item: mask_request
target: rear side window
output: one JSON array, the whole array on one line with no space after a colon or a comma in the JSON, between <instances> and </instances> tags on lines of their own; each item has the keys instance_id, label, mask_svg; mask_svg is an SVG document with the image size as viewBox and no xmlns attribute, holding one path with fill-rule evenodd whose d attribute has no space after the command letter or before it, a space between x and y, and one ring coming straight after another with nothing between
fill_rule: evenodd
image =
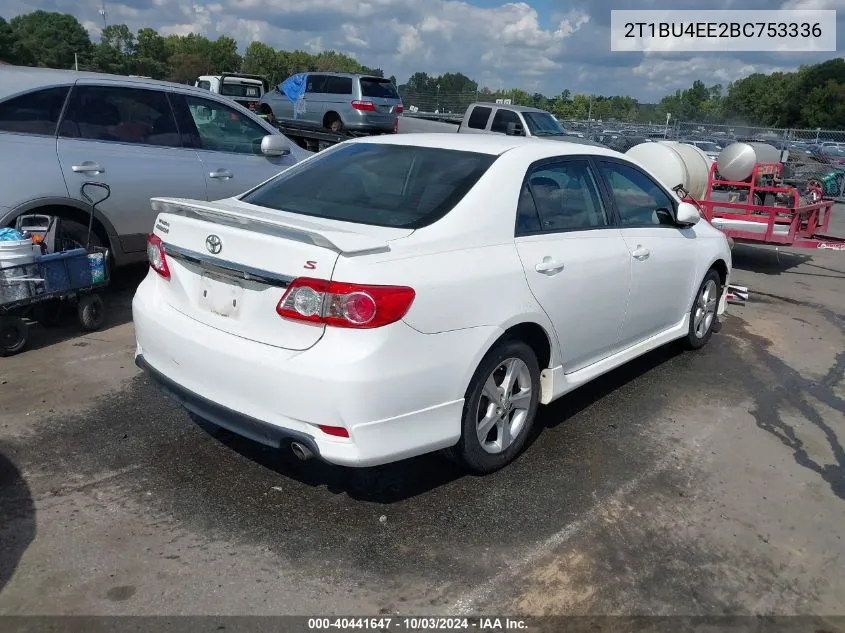
<instances>
[{"instance_id":1,"label":"rear side window","mask_svg":"<svg viewBox=\"0 0 845 633\"><path fill-rule=\"evenodd\" d=\"M491 132L506 133L508 123L515 123L518 127L522 125L520 118L515 112L509 110L499 109L495 115L491 127Z\"/></svg>"},{"instance_id":2,"label":"rear side window","mask_svg":"<svg viewBox=\"0 0 845 633\"><path fill-rule=\"evenodd\" d=\"M326 84L327 77L323 75L308 75L306 83L306 93L324 93Z\"/></svg>"},{"instance_id":3,"label":"rear side window","mask_svg":"<svg viewBox=\"0 0 845 633\"><path fill-rule=\"evenodd\" d=\"M600 198L598 187L587 162L571 160L534 169L529 173L528 184L544 231L566 231L595 229L607 226L608 220Z\"/></svg>"},{"instance_id":4,"label":"rear side window","mask_svg":"<svg viewBox=\"0 0 845 633\"><path fill-rule=\"evenodd\" d=\"M485 129L491 113L492 109L488 107L475 107L469 116L468 127L475 129Z\"/></svg>"},{"instance_id":5,"label":"rear side window","mask_svg":"<svg viewBox=\"0 0 845 633\"><path fill-rule=\"evenodd\" d=\"M165 93L161 91L110 86L76 86L72 92L66 113L61 124L59 132L62 137L160 146L181 147L180 140L173 113Z\"/></svg>"},{"instance_id":6,"label":"rear side window","mask_svg":"<svg viewBox=\"0 0 845 633\"><path fill-rule=\"evenodd\" d=\"M45 89L25 94L0 103L0 131L28 134L45 135L55 135L58 121L70 87L65 86Z\"/></svg>"},{"instance_id":7,"label":"rear side window","mask_svg":"<svg viewBox=\"0 0 845 633\"><path fill-rule=\"evenodd\" d=\"M469 191L495 160L496 156L470 152L409 146L369 143L356 143L325 150L313 159L285 170L279 176L242 197L242 201L272 209L353 223L400 228L419 228L433 223L449 212Z\"/></svg>"},{"instance_id":8,"label":"rear side window","mask_svg":"<svg viewBox=\"0 0 845 633\"><path fill-rule=\"evenodd\" d=\"M202 80L197 83L198 87L206 90L210 90L211 86L210 81L204 80Z\"/></svg>"},{"instance_id":9,"label":"rear side window","mask_svg":"<svg viewBox=\"0 0 845 633\"><path fill-rule=\"evenodd\" d=\"M352 94L352 78L350 77L328 76L326 83L325 92L329 94L350 95Z\"/></svg>"},{"instance_id":10,"label":"rear side window","mask_svg":"<svg viewBox=\"0 0 845 633\"><path fill-rule=\"evenodd\" d=\"M386 79L368 78L361 78L360 82L362 97L394 99L398 100L399 96L395 87L390 80Z\"/></svg>"}]
</instances>

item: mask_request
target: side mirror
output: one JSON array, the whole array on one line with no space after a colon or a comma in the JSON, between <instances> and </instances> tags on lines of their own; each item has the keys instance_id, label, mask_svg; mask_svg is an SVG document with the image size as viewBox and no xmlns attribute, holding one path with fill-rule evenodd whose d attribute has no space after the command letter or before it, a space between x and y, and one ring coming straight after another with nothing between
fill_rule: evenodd
<instances>
[{"instance_id":1,"label":"side mirror","mask_svg":"<svg viewBox=\"0 0 845 633\"><path fill-rule=\"evenodd\" d=\"M264 137L261 142L261 152L266 156L282 156L290 154L290 145L284 136L271 134Z\"/></svg>"},{"instance_id":2,"label":"side mirror","mask_svg":"<svg viewBox=\"0 0 845 633\"><path fill-rule=\"evenodd\" d=\"M524 131L522 125L512 122L507 124L506 131L506 135L511 136L524 136Z\"/></svg>"},{"instance_id":3,"label":"side mirror","mask_svg":"<svg viewBox=\"0 0 845 633\"><path fill-rule=\"evenodd\" d=\"M681 202L678 206L676 221L680 226L692 226L698 223L701 218L700 212L696 206L687 202Z\"/></svg>"}]
</instances>

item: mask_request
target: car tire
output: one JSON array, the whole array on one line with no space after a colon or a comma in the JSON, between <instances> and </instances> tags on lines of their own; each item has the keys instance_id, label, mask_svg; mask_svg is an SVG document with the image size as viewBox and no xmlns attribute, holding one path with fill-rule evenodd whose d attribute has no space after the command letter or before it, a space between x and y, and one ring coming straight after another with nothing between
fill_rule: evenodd
<instances>
[{"instance_id":1,"label":"car tire","mask_svg":"<svg viewBox=\"0 0 845 633\"><path fill-rule=\"evenodd\" d=\"M11 356L21 351L25 346L27 342L29 333L28 327L24 320L18 317L0 317L0 357L4 357Z\"/></svg>"},{"instance_id":2,"label":"car tire","mask_svg":"<svg viewBox=\"0 0 845 633\"><path fill-rule=\"evenodd\" d=\"M507 339L498 343L485 355L475 373L466 392L462 417L461 437L458 443L446 451L447 455L467 470L476 474L488 474L500 469L514 460L520 453L531 431L539 404L540 388L540 370L536 355L529 345L519 340ZM504 380L509 380L510 390L509 396L503 403L502 394ZM522 397L514 399L514 394Z\"/></svg>"},{"instance_id":3,"label":"car tire","mask_svg":"<svg viewBox=\"0 0 845 633\"><path fill-rule=\"evenodd\" d=\"M325 127L335 134L341 134L344 130L344 126L342 121L339 115L333 113L326 116Z\"/></svg>"},{"instance_id":4,"label":"car tire","mask_svg":"<svg viewBox=\"0 0 845 633\"><path fill-rule=\"evenodd\" d=\"M716 270L710 269L705 276L696 294L690 312L689 330L684 342L688 348L694 350L702 348L709 340L718 327L718 308L722 290L722 283L721 278Z\"/></svg>"},{"instance_id":5,"label":"car tire","mask_svg":"<svg viewBox=\"0 0 845 633\"><path fill-rule=\"evenodd\" d=\"M77 311L79 322L82 328L88 331L95 331L100 329L105 321L105 306L101 297L97 294L90 294L80 297L77 307Z\"/></svg>"}]
</instances>

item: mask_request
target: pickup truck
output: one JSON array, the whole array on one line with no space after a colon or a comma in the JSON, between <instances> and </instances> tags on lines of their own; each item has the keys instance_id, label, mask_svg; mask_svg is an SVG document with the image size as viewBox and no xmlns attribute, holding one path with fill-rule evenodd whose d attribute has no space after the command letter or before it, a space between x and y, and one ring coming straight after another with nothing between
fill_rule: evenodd
<instances>
[{"instance_id":1,"label":"pickup truck","mask_svg":"<svg viewBox=\"0 0 845 633\"><path fill-rule=\"evenodd\" d=\"M220 75L208 75L200 76L195 82L195 86L229 98L252 111L257 112L260 100L269 88L269 83L266 78L259 75L236 73L224 73Z\"/></svg>"},{"instance_id":2,"label":"pickup truck","mask_svg":"<svg viewBox=\"0 0 845 633\"><path fill-rule=\"evenodd\" d=\"M578 136L568 134L553 115L546 111L536 108L524 106L478 102L470 105L459 123L414 116L406 113L398 118L398 133L452 133L475 134L499 134L559 140L597 146L603 145Z\"/></svg>"}]
</instances>

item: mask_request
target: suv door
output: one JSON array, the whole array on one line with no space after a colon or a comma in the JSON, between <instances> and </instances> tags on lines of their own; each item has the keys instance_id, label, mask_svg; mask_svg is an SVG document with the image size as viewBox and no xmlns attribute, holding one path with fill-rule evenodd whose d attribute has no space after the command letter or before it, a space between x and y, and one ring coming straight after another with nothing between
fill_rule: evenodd
<instances>
[{"instance_id":1,"label":"suv door","mask_svg":"<svg viewBox=\"0 0 845 633\"><path fill-rule=\"evenodd\" d=\"M323 110L325 118L327 123L331 124L331 120L336 118L328 113L335 113L340 119L343 126L345 126L349 123L352 106L353 96L353 81L351 77L343 76L330 75L326 78L324 101L325 106Z\"/></svg>"},{"instance_id":2,"label":"suv door","mask_svg":"<svg viewBox=\"0 0 845 633\"><path fill-rule=\"evenodd\" d=\"M183 147L166 91L149 88L139 88L113 83L78 81L72 90L65 113L59 126L57 147L59 160L70 197L81 200L80 187L86 181L104 182L111 187L111 197L98 207L111 223L119 237L122 250L126 253L145 251L147 235L152 232L155 215L151 209L150 198L157 196L206 198L206 186L201 163L193 149Z\"/></svg>"},{"instance_id":3,"label":"suv door","mask_svg":"<svg viewBox=\"0 0 845 633\"><path fill-rule=\"evenodd\" d=\"M594 172L587 158L559 158L541 161L530 168L524 181L518 205L515 242L531 291L554 325L561 348L565 373L575 372L618 352L620 329L623 323L628 299L631 256L622 237L602 199Z\"/></svg>"},{"instance_id":4,"label":"suv door","mask_svg":"<svg viewBox=\"0 0 845 633\"><path fill-rule=\"evenodd\" d=\"M297 117L298 119L320 124L321 126L325 112L325 100L326 98L325 89L327 81L327 75L309 74L306 80L306 87L304 97L304 104L305 112Z\"/></svg>"},{"instance_id":5,"label":"suv door","mask_svg":"<svg viewBox=\"0 0 845 633\"><path fill-rule=\"evenodd\" d=\"M0 103L0 158L4 167L0 171L0 206L0 226L6 226L12 219L13 212L22 206L40 199L65 199L68 193L56 154L56 129L70 86L44 88L18 95Z\"/></svg>"},{"instance_id":6,"label":"suv door","mask_svg":"<svg viewBox=\"0 0 845 633\"><path fill-rule=\"evenodd\" d=\"M217 200L238 195L274 176L296 162L294 151L284 156L273 157L265 156L261 151L261 140L271 133L248 115L215 100L187 94L172 94L172 100L180 129L199 155L207 183L207 196L209 200Z\"/></svg>"},{"instance_id":7,"label":"suv door","mask_svg":"<svg viewBox=\"0 0 845 633\"><path fill-rule=\"evenodd\" d=\"M627 347L668 329L682 321L691 308L687 301L696 282L695 228L681 228L675 222L676 205L671 195L660 185L639 168L619 159L602 158L596 160L605 186L614 204L621 232L631 256L631 297L621 339L622 345Z\"/></svg>"}]
</instances>

